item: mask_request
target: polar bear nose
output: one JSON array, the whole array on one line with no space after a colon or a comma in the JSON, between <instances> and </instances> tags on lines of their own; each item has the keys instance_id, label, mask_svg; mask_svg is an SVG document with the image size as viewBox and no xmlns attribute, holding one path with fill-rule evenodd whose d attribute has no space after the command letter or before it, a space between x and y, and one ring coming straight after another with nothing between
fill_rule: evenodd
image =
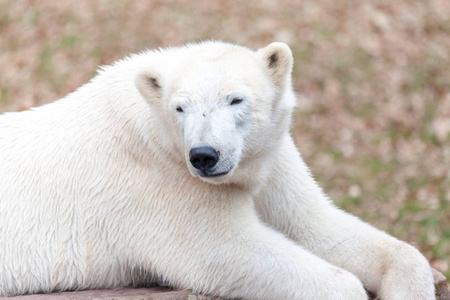
<instances>
[{"instance_id":1,"label":"polar bear nose","mask_svg":"<svg viewBox=\"0 0 450 300\"><path fill-rule=\"evenodd\" d=\"M197 148L192 148L190 151L190 161L194 168L204 171L211 168L215 166L219 159L219 152L210 147L199 147Z\"/></svg>"}]
</instances>

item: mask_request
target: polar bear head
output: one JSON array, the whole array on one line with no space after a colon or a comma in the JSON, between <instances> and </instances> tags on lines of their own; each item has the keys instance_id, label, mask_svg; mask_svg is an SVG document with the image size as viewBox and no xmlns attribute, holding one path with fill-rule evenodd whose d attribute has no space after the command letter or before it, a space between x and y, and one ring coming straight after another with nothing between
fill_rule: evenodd
<instances>
[{"instance_id":1,"label":"polar bear head","mask_svg":"<svg viewBox=\"0 0 450 300\"><path fill-rule=\"evenodd\" d=\"M273 43L255 52L240 46L216 42L208 42L174 49L164 50L158 53L158 62L143 68L135 78L136 87L149 104L156 119L155 126L159 126L161 144L174 160L182 159L192 176L198 177L204 181L216 184L237 181L244 175L251 176L266 155L273 155L275 147L289 129L292 110L295 105L295 98L291 87L292 53L288 46L282 43Z\"/></svg>"}]
</instances>

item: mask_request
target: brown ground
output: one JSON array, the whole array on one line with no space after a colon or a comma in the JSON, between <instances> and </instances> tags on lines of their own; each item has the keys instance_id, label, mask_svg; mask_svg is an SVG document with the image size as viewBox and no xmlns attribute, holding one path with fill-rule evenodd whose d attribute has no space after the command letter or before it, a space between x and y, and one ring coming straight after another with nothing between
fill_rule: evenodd
<instances>
[{"instance_id":1,"label":"brown ground","mask_svg":"<svg viewBox=\"0 0 450 300\"><path fill-rule=\"evenodd\" d=\"M336 0L271 1L267 0L233 1L21 1L0 0L0 112L20 110L56 100L89 80L95 73L96 65L110 63L130 53L149 48L162 47L209 39L232 41L256 49L274 41L283 41L290 45L295 56L294 82L298 97L299 108L296 114L293 132L300 150L320 183L338 205L398 237L415 245L428 257L435 268L450 276L450 30L450 0L380 0L376 1Z\"/></svg>"}]
</instances>

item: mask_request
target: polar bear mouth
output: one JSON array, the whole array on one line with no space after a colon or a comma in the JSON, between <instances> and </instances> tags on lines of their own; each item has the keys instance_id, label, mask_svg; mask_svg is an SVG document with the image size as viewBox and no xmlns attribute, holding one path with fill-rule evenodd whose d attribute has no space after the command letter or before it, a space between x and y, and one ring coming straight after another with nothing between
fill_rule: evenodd
<instances>
[{"instance_id":1,"label":"polar bear mouth","mask_svg":"<svg viewBox=\"0 0 450 300\"><path fill-rule=\"evenodd\" d=\"M228 171L219 173L212 174L208 174L204 173L200 176L203 177L209 178L214 177L219 177L227 175L230 172Z\"/></svg>"}]
</instances>

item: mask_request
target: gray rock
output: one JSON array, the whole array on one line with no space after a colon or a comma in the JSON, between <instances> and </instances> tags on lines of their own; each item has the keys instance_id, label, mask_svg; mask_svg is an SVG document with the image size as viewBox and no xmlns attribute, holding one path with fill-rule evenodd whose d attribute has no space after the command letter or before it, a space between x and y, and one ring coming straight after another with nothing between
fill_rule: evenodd
<instances>
[{"instance_id":1,"label":"gray rock","mask_svg":"<svg viewBox=\"0 0 450 300\"><path fill-rule=\"evenodd\" d=\"M450 300L450 290L448 286L447 280L444 275L437 271L438 270L433 269L433 274L435 281L436 292L436 296L437 300Z\"/></svg>"}]
</instances>

